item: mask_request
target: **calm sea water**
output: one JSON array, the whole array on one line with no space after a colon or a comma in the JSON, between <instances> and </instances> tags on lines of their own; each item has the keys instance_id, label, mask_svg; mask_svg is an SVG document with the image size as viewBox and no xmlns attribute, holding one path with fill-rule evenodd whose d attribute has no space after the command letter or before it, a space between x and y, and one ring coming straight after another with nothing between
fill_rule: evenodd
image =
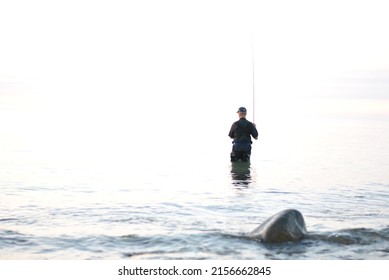
<instances>
[{"instance_id":1,"label":"calm sea water","mask_svg":"<svg viewBox=\"0 0 389 280\"><path fill-rule=\"evenodd\" d=\"M66 141L48 146L44 138L50 135L30 135L31 139L11 137L12 127L3 130L0 142L0 259L389 259L389 118L383 115L372 117L346 117L306 119L297 124L270 123L265 118L257 123L261 139L254 143L251 164L233 164L229 163L230 141L227 136L230 122L216 131L214 141L195 138L181 143L171 143L157 140L128 147L119 141L98 142L98 146L73 138L71 147L66 147ZM248 233L273 214L288 208L298 209L304 216L309 234L302 242L278 244L264 244L246 237ZM25 144L35 140L35 146Z\"/></svg>"}]
</instances>

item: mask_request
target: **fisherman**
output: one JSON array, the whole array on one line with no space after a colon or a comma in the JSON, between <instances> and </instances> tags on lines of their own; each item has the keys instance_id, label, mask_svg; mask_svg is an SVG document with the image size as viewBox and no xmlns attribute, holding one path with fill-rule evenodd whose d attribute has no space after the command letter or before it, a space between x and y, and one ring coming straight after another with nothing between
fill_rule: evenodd
<instances>
[{"instance_id":1,"label":"fisherman","mask_svg":"<svg viewBox=\"0 0 389 280\"><path fill-rule=\"evenodd\" d=\"M251 146L252 142L251 139L251 135L256 141L258 138L258 132L256 128L255 124L247 120L246 119L247 111L245 107L240 107L237 112L239 117L239 120L233 123L229 133L229 137L233 139L233 144L232 151L230 155L232 162L240 160L243 161L247 161L250 159L251 151Z\"/></svg>"}]
</instances>

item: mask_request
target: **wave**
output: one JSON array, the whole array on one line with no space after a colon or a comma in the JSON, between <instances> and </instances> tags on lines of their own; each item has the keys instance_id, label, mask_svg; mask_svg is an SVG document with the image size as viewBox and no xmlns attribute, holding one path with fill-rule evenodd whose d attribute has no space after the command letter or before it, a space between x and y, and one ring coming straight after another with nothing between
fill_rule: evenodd
<instances>
[{"instance_id":1,"label":"wave","mask_svg":"<svg viewBox=\"0 0 389 280\"><path fill-rule=\"evenodd\" d=\"M322 233L316 233L312 232L307 234L306 239L311 240L315 240L332 243L346 245L351 245L355 244L364 245L369 245L374 243L381 242L389 241L389 227L379 230L364 228L345 229L337 231Z\"/></svg>"},{"instance_id":2,"label":"wave","mask_svg":"<svg viewBox=\"0 0 389 280\"><path fill-rule=\"evenodd\" d=\"M262 243L249 237L246 233L228 233L215 229L210 230L164 234L139 235L130 233L122 236L98 235L73 235L40 236L25 234L12 230L0 229L0 242L1 258L24 259L118 259L122 258L141 259L321 259L325 258L332 259L389 259L389 227L380 229L360 228L346 229L328 232L309 232L302 241L273 244Z\"/></svg>"}]
</instances>

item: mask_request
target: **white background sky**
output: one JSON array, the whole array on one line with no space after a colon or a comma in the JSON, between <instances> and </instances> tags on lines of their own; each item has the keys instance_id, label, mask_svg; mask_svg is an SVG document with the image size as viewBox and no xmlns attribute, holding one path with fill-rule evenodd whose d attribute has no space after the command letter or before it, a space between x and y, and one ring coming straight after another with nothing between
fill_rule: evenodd
<instances>
[{"instance_id":1,"label":"white background sky","mask_svg":"<svg viewBox=\"0 0 389 280\"><path fill-rule=\"evenodd\" d=\"M225 138L232 121L236 119L235 111L240 106L247 106L251 119L252 107L252 72L251 35L254 43L257 124L272 119L289 119L294 112L299 112L309 97L335 96L354 97L368 97L379 92L381 96L387 96L389 63L388 6L385 1L211 1L82 1L0 1L0 109L18 112L9 120L1 122L3 126L21 128L30 135L45 133L51 139L77 143L83 139L99 139L98 143L115 139L137 143L166 138L167 134L179 131L183 138L203 139L204 128ZM368 86L362 92L334 89L330 81L347 78L351 75L350 79L379 80L380 88ZM380 106L377 110L385 111L387 107ZM74 135L83 135L74 140Z\"/></svg>"}]
</instances>

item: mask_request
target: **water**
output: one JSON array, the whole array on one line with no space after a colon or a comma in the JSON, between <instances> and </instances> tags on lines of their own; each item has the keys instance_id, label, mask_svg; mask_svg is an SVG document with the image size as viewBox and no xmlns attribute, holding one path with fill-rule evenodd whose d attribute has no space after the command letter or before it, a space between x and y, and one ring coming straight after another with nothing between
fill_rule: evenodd
<instances>
[{"instance_id":1,"label":"water","mask_svg":"<svg viewBox=\"0 0 389 280\"><path fill-rule=\"evenodd\" d=\"M234 164L229 163L230 142L226 136L230 124L214 133L216 140L207 146L199 138L187 145L178 145L179 150L175 151L176 144L162 141L148 142L148 150L128 148L120 142L99 142L96 146L80 145L66 146L64 141L54 144L47 140L48 134L31 136L31 138L16 137L10 128L2 132L0 167L0 259L389 259L389 145L389 123L386 115L378 118L304 118L296 125L266 122L259 123L260 140L254 144L251 162ZM309 235L302 242L279 244L263 244L246 236L268 217L286 208L295 208L303 213ZM3 116L10 116L11 112L3 112Z\"/></svg>"}]
</instances>

